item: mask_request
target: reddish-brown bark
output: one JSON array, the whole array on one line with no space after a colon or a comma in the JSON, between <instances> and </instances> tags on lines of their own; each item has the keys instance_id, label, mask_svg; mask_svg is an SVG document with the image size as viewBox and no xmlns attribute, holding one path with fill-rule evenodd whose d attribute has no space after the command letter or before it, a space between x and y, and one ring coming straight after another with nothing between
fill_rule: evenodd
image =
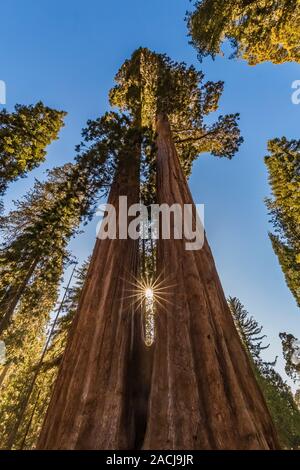
<instances>
[{"instance_id":1,"label":"reddish-brown bark","mask_svg":"<svg viewBox=\"0 0 300 470\"><path fill-rule=\"evenodd\" d=\"M149 406L147 428L143 448L148 449L275 449L278 445L276 434L268 409L254 376L251 365L237 333L218 276L211 251L206 240L202 249L195 251L186 251L184 240L160 240L158 242L158 272L164 271L166 285L171 284L166 299L173 304L165 303L164 307L157 306L157 334ZM160 116L157 122L157 189L158 203L194 204L182 171L173 141L167 117Z\"/></svg>"},{"instance_id":2,"label":"reddish-brown bark","mask_svg":"<svg viewBox=\"0 0 300 470\"><path fill-rule=\"evenodd\" d=\"M118 239L97 240L76 316L70 332L67 346L57 380L38 443L38 449L129 449L134 447L134 437L133 420L131 415L129 374L132 342L132 328L134 314L130 294L132 276L136 274L138 263L138 240ZM119 163L119 172L110 192L109 203L118 208L118 197L125 194L128 198L128 205L139 202L139 147L135 151L133 146L130 156L125 154Z\"/></svg>"}]
</instances>

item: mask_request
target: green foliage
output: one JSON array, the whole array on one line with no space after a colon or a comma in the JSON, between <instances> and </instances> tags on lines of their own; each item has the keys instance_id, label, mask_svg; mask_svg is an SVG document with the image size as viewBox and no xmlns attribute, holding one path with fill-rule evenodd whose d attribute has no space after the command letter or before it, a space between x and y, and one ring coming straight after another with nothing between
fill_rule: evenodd
<instances>
[{"instance_id":1,"label":"green foliage","mask_svg":"<svg viewBox=\"0 0 300 470\"><path fill-rule=\"evenodd\" d=\"M117 84L110 92L110 101L113 106L117 106L122 110L130 113L136 125L148 130L148 135L155 134L155 124L158 114L167 114L169 119L182 166L187 175L190 173L193 161L200 153L209 152L217 156L231 158L238 149L242 141L237 123L238 119L238 114L220 116L214 124L204 124L204 118L218 109L218 103L223 90L223 82L203 82L204 76L202 72L197 72L193 66L189 67L183 63L178 63L173 61L165 55L155 53L145 48L140 48L133 53L132 57L123 64L115 78Z\"/></svg>"},{"instance_id":2,"label":"green foliage","mask_svg":"<svg viewBox=\"0 0 300 470\"><path fill-rule=\"evenodd\" d=\"M288 334L285 332L279 334L282 344L283 354L285 361L285 369L286 373L295 383L300 382L300 352L298 352L300 347L295 344L299 340L291 334Z\"/></svg>"},{"instance_id":3,"label":"green foliage","mask_svg":"<svg viewBox=\"0 0 300 470\"><path fill-rule=\"evenodd\" d=\"M44 104L40 102L35 105L28 106L16 105L14 113L9 113L5 110L0 111L0 196L3 195L9 182L13 181L37 167L40 163L44 161L46 153L45 149L51 142L57 138L59 131L63 125L63 120L66 114L65 112L54 110L43 105Z\"/></svg>"},{"instance_id":4,"label":"green foliage","mask_svg":"<svg viewBox=\"0 0 300 470\"><path fill-rule=\"evenodd\" d=\"M0 286L0 320L2 319L2 334L9 351L7 360L11 372L6 380L0 408L0 414L3 418L0 430L1 446L19 448L23 445L24 436L28 434L24 443L25 447L31 446L36 440L50 395L51 389L63 351L68 330L75 311L81 284L69 292L64 308L68 310L65 315L59 322L49 350L44 358L41 371L36 380L36 384L28 402L29 387L35 375L37 366L45 340L45 331L57 299L60 280L64 269L70 258L67 248L70 238L78 232L80 223L93 215L101 190L105 192L112 182L118 160L121 156L127 133L132 131L130 118L113 113L109 113L95 121L89 121L87 128L83 132L83 141L78 147L76 161L50 171L45 182L36 181L34 187L8 216L2 218L4 241L1 253L0 264L1 277ZM80 274L80 282L82 283L86 271L85 267ZM31 414L36 410L31 424ZM31 431L27 433L28 425Z\"/></svg>"},{"instance_id":5,"label":"green foliage","mask_svg":"<svg viewBox=\"0 0 300 470\"><path fill-rule=\"evenodd\" d=\"M279 435L281 445L285 449L300 449L300 412L289 386L284 382L279 374L270 366L263 367L256 373L257 379L260 385Z\"/></svg>"},{"instance_id":6,"label":"green foliage","mask_svg":"<svg viewBox=\"0 0 300 470\"><path fill-rule=\"evenodd\" d=\"M21 444L19 440L25 431L25 424L26 418L31 412L33 404L30 402L26 408L25 421L22 419L23 408L26 404L27 398L27 393L34 376L34 367L40 357L45 339L45 326L49 318L49 310L53 309L53 304L56 300L57 293L55 285L42 282L40 278L27 288L19 307L15 315L14 322L5 333L3 338L6 345L6 365L8 368L9 374L2 386L0 397L0 414L1 418L0 431L0 448L6 448L11 446L10 441L16 445ZM22 420L19 429L17 424L19 419ZM34 297L38 302L33 302Z\"/></svg>"},{"instance_id":7,"label":"green foliage","mask_svg":"<svg viewBox=\"0 0 300 470\"><path fill-rule=\"evenodd\" d=\"M242 341L244 345L247 349L250 356L251 356L255 363L260 363L261 359L260 355L262 351L268 348L270 344L263 346L262 342L266 336L261 334L263 327L259 325L255 319L252 316L250 317L248 312L237 298L228 297L228 302L235 324Z\"/></svg>"},{"instance_id":8,"label":"green foliage","mask_svg":"<svg viewBox=\"0 0 300 470\"><path fill-rule=\"evenodd\" d=\"M67 246L70 239L77 233L81 222L92 216L101 190L106 193L114 172L115 160L118 156L121 123L115 115L107 115L100 120L88 122L88 128L83 131L84 140L78 149L76 164L69 163L48 172L48 179L43 183L36 181L34 187L8 216L2 218L2 233L4 237L4 241L0 255L0 333L7 328L12 319L13 313L25 290L27 285L42 273L49 283L53 283L58 286L63 267L68 258Z\"/></svg>"},{"instance_id":9,"label":"green foliage","mask_svg":"<svg viewBox=\"0 0 300 470\"><path fill-rule=\"evenodd\" d=\"M289 288L300 307L300 190L300 140L294 140L288 141L284 136L283 138L270 140L268 144L269 155L265 157L265 161L269 174L269 181L272 192L272 198L267 199L266 203L274 228L275 233L270 235L273 248L277 256Z\"/></svg>"},{"instance_id":10,"label":"green foliage","mask_svg":"<svg viewBox=\"0 0 300 470\"><path fill-rule=\"evenodd\" d=\"M262 346L262 341L265 335L261 335L263 327L258 325L254 318L249 316L249 314L238 299L229 297L228 302L236 326L246 350L253 365L253 369L266 401L278 433L282 447L286 449L293 449L300 448L300 411L289 386L283 380L274 367L276 360L272 363L264 362L261 356L261 351L270 346Z\"/></svg>"},{"instance_id":11,"label":"green foliage","mask_svg":"<svg viewBox=\"0 0 300 470\"><path fill-rule=\"evenodd\" d=\"M21 418L21 422L14 436L14 448L32 448L36 443L50 398L52 387L56 378L59 366L61 362L69 330L76 311L79 298L88 268L88 261L81 268L77 270L76 281L68 291L63 304L59 306L62 316L56 323L48 350L45 355L42 364L40 360L45 339L47 319L49 321L49 309L42 304L42 308L38 308L35 315L28 309L28 305L22 305L10 330L6 333L7 361L10 369L10 373L2 387L0 398L0 414L1 418L0 431L0 448L5 448L10 434L14 429L15 424L19 417L20 411L25 400L28 400L24 414ZM37 371L38 373L32 393L28 398L28 391L35 376ZM52 292L56 297L56 289Z\"/></svg>"},{"instance_id":12,"label":"green foliage","mask_svg":"<svg viewBox=\"0 0 300 470\"><path fill-rule=\"evenodd\" d=\"M38 278L43 277L46 281L45 286L48 290L47 283L58 285L61 276L64 263L68 257L66 247L70 238L74 233L80 221L81 209L84 204L83 196L78 193L76 199L72 194L70 181L74 174L75 166L67 163L64 167L55 169L49 172L47 183L36 182L35 186L23 200L15 205L18 207L3 219L2 231L5 239L1 252L0 265L1 278L0 285L0 318L1 332L7 328L12 319L12 315L27 287ZM37 291L38 296L42 291Z\"/></svg>"},{"instance_id":13,"label":"green foliage","mask_svg":"<svg viewBox=\"0 0 300 470\"><path fill-rule=\"evenodd\" d=\"M243 57L251 66L266 61L270 61L277 64L293 61L300 62L300 0L226 0L201 0L195 2L195 10L187 16L188 27L192 42L198 51L200 60L204 57L210 55L214 58L218 54L222 53L221 48L224 41L229 40L231 44L233 52L231 57Z\"/></svg>"},{"instance_id":14,"label":"green foliage","mask_svg":"<svg viewBox=\"0 0 300 470\"><path fill-rule=\"evenodd\" d=\"M116 85L110 92L110 102L112 106L117 107L131 117L133 126L142 134L141 159L141 196L143 201L147 206L155 201L156 157L155 139L156 135L156 119L161 114L167 114L183 171L188 177L191 172L193 161L202 153L207 152L220 157L232 158L242 142L238 125L239 114L232 114L218 117L216 121L210 124L206 124L205 119L218 109L218 105L223 89L223 82L204 82L204 74L183 63L175 62L165 55L152 52L146 48L140 48L133 53L130 59L126 60L115 77Z\"/></svg>"}]
</instances>

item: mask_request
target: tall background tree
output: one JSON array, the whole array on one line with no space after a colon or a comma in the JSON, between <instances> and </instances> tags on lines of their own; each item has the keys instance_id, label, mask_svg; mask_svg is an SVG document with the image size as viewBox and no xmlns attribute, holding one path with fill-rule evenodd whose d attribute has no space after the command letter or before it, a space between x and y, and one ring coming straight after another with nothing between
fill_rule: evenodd
<instances>
[{"instance_id":1,"label":"tall background tree","mask_svg":"<svg viewBox=\"0 0 300 470\"><path fill-rule=\"evenodd\" d=\"M188 26L192 43L198 51L200 59L209 55L213 57L222 52L221 46L227 39L230 43L232 52L231 57L243 57L251 66L262 62L269 61L278 64L291 61L300 62L300 5L298 0L201 0L195 2L195 10L187 16Z\"/></svg>"},{"instance_id":2,"label":"tall background tree","mask_svg":"<svg viewBox=\"0 0 300 470\"><path fill-rule=\"evenodd\" d=\"M0 267L1 276L0 287L0 334L8 327L14 312L27 286L34 278L37 271L42 272L47 277L48 268L54 257L57 263L52 266L58 273L57 280L62 272L63 260L66 259L66 247L71 237L77 233L80 223L88 218L94 213L95 205L99 198L99 191L104 190L104 195L111 180L114 159L111 141L117 138L110 122L112 116L106 116L97 121L90 121L83 133L84 139L78 150L78 154L74 164L70 163L49 172L47 180L42 183L36 181L34 188L25 196L24 200L16 204L17 208L2 219L2 233L4 240L1 248ZM92 133L97 126L97 137ZM59 257L62 262L58 262Z\"/></svg>"},{"instance_id":3,"label":"tall background tree","mask_svg":"<svg viewBox=\"0 0 300 470\"><path fill-rule=\"evenodd\" d=\"M0 198L4 194L9 183L16 180L35 168L44 161L46 153L45 149L51 142L57 138L59 131L63 125L63 120L66 114L65 112L55 110L45 106L40 102L35 105L28 106L20 105L15 105L15 111L10 113L5 110L0 110Z\"/></svg>"},{"instance_id":4,"label":"tall background tree","mask_svg":"<svg viewBox=\"0 0 300 470\"><path fill-rule=\"evenodd\" d=\"M23 417L27 409L28 393L34 366L41 353L45 339L45 331L57 299L62 274L71 259L68 250L68 243L73 236L77 234L81 223L91 217L100 196L106 193L113 171L113 155L110 151L113 127L109 122L112 116L106 116L96 121L90 121L87 128L83 131L83 141L79 148L75 163L70 163L50 171L45 182L36 181L35 186L24 199L17 204L17 208L2 219L4 240L1 252L0 267L1 272L0 291L0 317L1 335L8 347L7 362L4 367L5 383L11 384L16 393L3 394L2 423L2 446L9 448L19 442L19 429L24 421ZM19 413L7 414L6 406ZM97 137L93 137L95 126L98 130ZM26 373L30 379L26 381ZM7 382L7 377L12 379Z\"/></svg>"},{"instance_id":5,"label":"tall background tree","mask_svg":"<svg viewBox=\"0 0 300 470\"><path fill-rule=\"evenodd\" d=\"M297 401L297 396L292 393L291 389L275 369L276 359L272 363L264 361L261 354L270 345L264 345L263 341L266 335L262 335L262 327L257 322L247 311L240 301L236 298L229 297L228 302L235 324L251 361L253 369L266 400L278 433L281 445L285 449L300 449L300 410ZM290 351L289 345L284 351L284 356L286 361L286 373L291 376L289 372L290 357L289 353L285 354L285 351Z\"/></svg>"},{"instance_id":6,"label":"tall background tree","mask_svg":"<svg viewBox=\"0 0 300 470\"><path fill-rule=\"evenodd\" d=\"M274 229L274 233L270 233L270 237L274 251L278 258L282 270L285 276L286 282L299 307L300 305L300 190L300 140L287 140L284 136L283 138L270 140L268 144L269 155L265 157L265 163L268 170L272 196L265 201L270 214Z\"/></svg>"},{"instance_id":7,"label":"tall background tree","mask_svg":"<svg viewBox=\"0 0 300 470\"><path fill-rule=\"evenodd\" d=\"M285 332L279 334L282 343L282 347L283 353L285 360L285 370L287 374L295 383L299 385L300 381L300 343L298 339L294 336Z\"/></svg>"},{"instance_id":8,"label":"tall background tree","mask_svg":"<svg viewBox=\"0 0 300 470\"><path fill-rule=\"evenodd\" d=\"M65 348L67 336L77 307L80 292L87 273L88 263L84 263L81 268L76 269L75 282L67 291L65 296L57 305L57 317L47 349L42 357L42 352L45 342L45 337L50 335L51 331L46 332L44 315L48 320L49 306L45 304L40 297L41 307L35 312L28 310L24 317L24 311L18 313L13 326L7 335L6 344L6 364L3 369L7 368L1 387L0 410L1 421L0 432L0 448L7 448L8 440L14 430L12 447L17 449L28 448L35 446L50 398L51 392ZM14 427L19 420L18 430ZM35 319L31 314L36 312ZM19 415L23 410L23 416ZM56 320L52 318L51 323Z\"/></svg>"}]
</instances>

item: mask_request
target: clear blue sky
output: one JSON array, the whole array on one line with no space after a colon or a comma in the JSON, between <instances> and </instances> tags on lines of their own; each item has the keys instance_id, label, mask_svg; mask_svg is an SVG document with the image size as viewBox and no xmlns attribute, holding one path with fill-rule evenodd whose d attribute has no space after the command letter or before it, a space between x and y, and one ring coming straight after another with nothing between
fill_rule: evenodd
<instances>
[{"instance_id":1,"label":"clear blue sky","mask_svg":"<svg viewBox=\"0 0 300 470\"><path fill-rule=\"evenodd\" d=\"M102 0L25 0L10 0L1 4L1 37L0 78L7 84L7 107L10 111L15 103L30 104L40 100L50 106L65 110L69 113L59 141L50 146L46 163L19 182L12 185L5 200L7 208L11 207L11 200L21 197L32 185L34 177L44 178L44 170L73 159L75 145L80 141L80 131L88 118L96 118L108 109L107 93L113 84L113 78L120 65L139 45L167 54L174 59L192 64L205 72L207 80L225 80L225 91L221 100L220 113L241 112L241 131L246 141L232 161L223 160L203 154L195 164L190 183L195 202L205 204L206 228L226 295L237 296L256 319L263 325L271 346L267 355L268 360L281 353L279 331L288 331L300 338L300 313L287 287L268 238L269 223L263 200L269 193L266 170L263 160L268 139L275 137L299 138L300 107L291 103L291 83L300 77L299 65L287 64L276 66L269 64L250 67L244 62L219 58L214 62L207 58L201 65L193 48L189 45L184 17L191 5L188 0L125 0L106 1ZM95 221L85 233L70 244L74 252L82 261L91 251L95 237ZM281 357L277 366L281 373L283 364Z\"/></svg>"}]
</instances>

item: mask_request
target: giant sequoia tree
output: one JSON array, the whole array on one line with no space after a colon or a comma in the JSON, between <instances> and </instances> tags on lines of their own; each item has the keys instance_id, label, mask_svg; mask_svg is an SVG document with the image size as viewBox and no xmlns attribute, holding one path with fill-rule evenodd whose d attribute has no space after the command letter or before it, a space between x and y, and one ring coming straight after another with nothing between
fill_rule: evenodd
<instances>
[{"instance_id":1,"label":"giant sequoia tree","mask_svg":"<svg viewBox=\"0 0 300 470\"><path fill-rule=\"evenodd\" d=\"M134 239L97 240L87 277L38 445L42 449L77 449L188 448L219 449L234 448L247 449L276 447L277 441L271 419L235 327L220 284L211 253L206 240L203 249L197 252L185 251L184 240L158 240L155 250L157 254L157 272L166 282L171 305L163 300L163 308L157 304L156 342L154 347L153 373L146 376L137 369L152 355L153 351L136 345L138 323L135 318L139 312L130 299L130 282L138 274L139 246ZM142 199L145 203L155 200L161 203L193 203L186 181L194 159L202 152L210 152L217 156L231 158L241 144L236 115L221 116L214 124L205 125L204 117L217 109L223 83L203 82L203 75L193 68L173 62L165 56L140 48L121 68L116 77L117 86L110 93L111 103L126 112L126 122L121 126L119 140L116 144L117 164L109 199L118 208L118 196L127 195L129 205ZM142 400L135 400L143 380L149 380L149 396L141 386ZM142 186L139 181L140 166L143 171ZM140 360L136 361L137 350Z\"/></svg>"},{"instance_id":2,"label":"giant sequoia tree","mask_svg":"<svg viewBox=\"0 0 300 470\"><path fill-rule=\"evenodd\" d=\"M203 249L189 253L184 247L184 240L159 240L157 244L157 270L171 283L168 292L172 301L171 307L157 305L157 334L145 437L143 448L273 448L276 444L276 437L269 414L253 375L251 367L238 338L215 268L214 262L206 240ZM193 204L184 173L188 173L194 158L202 151L211 151L214 155L232 157L240 142L235 116L224 116L208 129L203 122L204 116L217 108L222 84L202 83L203 76L181 64L172 63L169 59L146 50L139 50L126 62L117 75L117 86L111 93L111 102L134 113L138 102L143 124L151 127L156 135L157 161L157 203ZM230 414L229 401L234 403L240 414Z\"/></svg>"},{"instance_id":3,"label":"giant sequoia tree","mask_svg":"<svg viewBox=\"0 0 300 470\"><path fill-rule=\"evenodd\" d=\"M24 175L39 165L44 159L46 154L45 147L57 138L58 133L63 125L63 119L66 113L49 108L40 102L33 106L27 106L17 105L14 112L10 113L5 110L0 111L0 198L4 193L9 183Z\"/></svg>"},{"instance_id":4,"label":"giant sequoia tree","mask_svg":"<svg viewBox=\"0 0 300 470\"><path fill-rule=\"evenodd\" d=\"M185 251L185 240L158 240L158 268L173 285L170 289L172 302L166 312L158 306L157 342L155 352L149 406L149 413L144 448L245 449L271 449L277 446L276 434L266 405L253 373L249 360L241 344L226 302L209 246L205 237L203 249L196 251ZM194 204L180 165L168 120L164 114L157 119L157 195L159 203L175 204ZM165 374L161 374L161 370L169 371Z\"/></svg>"},{"instance_id":5,"label":"giant sequoia tree","mask_svg":"<svg viewBox=\"0 0 300 470\"><path fill-rule=\"evenodd\" d=\"M294 296L297 303L300 307L300 190L300 140L294 140L288 141L285 137L269 141L268 145L269 155L265 157L265 161L269 174L269 181L272 193L272 197L267 199L266 203L274 228L274 233L270 233L270 237L274 251L277 256L288 286Z\"/></svg>"},{"instance_id":6,"label":"giant sequoia tree","mask_svg":"<svg viewBox=\"0 0 300 470\"><path fill-rule=\"evenodd\" d=\"M300 4L298 0L201 0L195 2L195 10L188 15L188 25L192 43L198 51L200 59L208 55L214 57L222 52L221 47L224 41L229 40L232 48L232 57L242 57L251 65L266 61L270 61L277 64L291 61L300 62Z\"/></svg>"}]
</instances>

